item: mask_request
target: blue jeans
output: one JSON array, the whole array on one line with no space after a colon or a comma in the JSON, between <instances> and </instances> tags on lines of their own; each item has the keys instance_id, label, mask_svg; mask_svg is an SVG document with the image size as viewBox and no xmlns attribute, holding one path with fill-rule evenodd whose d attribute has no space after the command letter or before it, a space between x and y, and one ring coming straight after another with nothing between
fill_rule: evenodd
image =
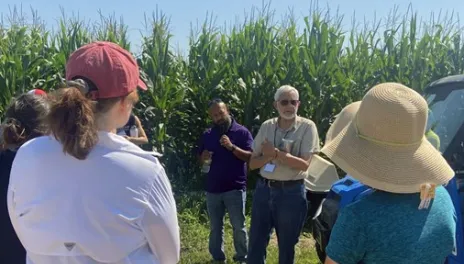
<instances>
[{"instance_id":1,"label":"blue jeans","mask_svg":"<svg viewBox=\"0 0 464 264\"><path fill-rule=\"evenodd\" d=\"M225 260L224 245L223 241L224 237L224 222L225 210L227 209L232 227L233 227L233 240L236 253L233 260L240 261L245 261L247 257L247 234L245 224L245 210L246 192L243 190L233 190L222 193L207 193L207 207L210 220L209 250L214 260L221 261Z\"/></svg>"},{"instance_id":2,"label":"blue jeans","mask_svg":"<svg viewBox=\"0 0 464 264\"><path fill-rule=\"evenodd\" d=\"M275 228L278 242L279 254L279 264L294 264L295 247L298 242L304 224L308 209L308 204L306 196L306 190L303 183L282 187L269 187L261 178L257 183L253 198L249 245L248 258L247 263L252 264L264 264L266 259L266 251L273 228Z\"/></svg>"}]
</instances>

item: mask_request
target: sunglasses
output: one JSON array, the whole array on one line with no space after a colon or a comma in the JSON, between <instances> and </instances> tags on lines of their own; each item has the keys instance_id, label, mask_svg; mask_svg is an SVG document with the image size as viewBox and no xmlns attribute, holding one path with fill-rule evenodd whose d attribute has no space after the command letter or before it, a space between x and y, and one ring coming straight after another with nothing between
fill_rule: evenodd
<instances>
[{"instance_id":1,"label":"sunglasses","mask_svg":"<svg viewBox=\"0 0 464 264\"><path fill-rule=\"evenodd\" d=\"M299 100L280 100L280 104L283 106L287 106L289 103L293 105L294 106L296 106L299 102Z\"/></svg>"}]
</instances>

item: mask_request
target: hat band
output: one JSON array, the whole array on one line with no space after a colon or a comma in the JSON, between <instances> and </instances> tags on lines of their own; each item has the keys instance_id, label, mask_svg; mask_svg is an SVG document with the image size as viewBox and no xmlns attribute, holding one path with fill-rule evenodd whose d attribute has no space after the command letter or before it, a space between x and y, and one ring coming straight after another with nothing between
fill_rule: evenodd
<instances>
[{"instance_id":1,"label":"hat band","mask_svg":"<svg viewBox=\"0 0 464 264\"><path fill-rule=\"evenodd\" d=\"M356 120L355 122L355 128L357 137L358 137L367 141L381 145L396 147L404 147L420 145L422 142L422 140L416 142L408 143L400 143L384 141L378 140L361 134L359 131Z\"/></svg>"}]
</instances>

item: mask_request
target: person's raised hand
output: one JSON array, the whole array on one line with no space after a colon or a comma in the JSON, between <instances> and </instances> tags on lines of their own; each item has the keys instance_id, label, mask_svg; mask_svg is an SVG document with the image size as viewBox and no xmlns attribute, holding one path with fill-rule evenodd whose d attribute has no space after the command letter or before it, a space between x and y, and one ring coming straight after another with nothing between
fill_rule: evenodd
<instances>
[{"instance_id":1,"label":"person's raised hand","mask_svg":"<svg viewBox=\"0 0 464 264\"><path fill-rule=\"evenodd\" d=\"M274 157L276 153L275 147L274 147L272 143L267 140L267 137L262 143L262 150L263 156L268 157Z\"/></svg>"}]
</instances>

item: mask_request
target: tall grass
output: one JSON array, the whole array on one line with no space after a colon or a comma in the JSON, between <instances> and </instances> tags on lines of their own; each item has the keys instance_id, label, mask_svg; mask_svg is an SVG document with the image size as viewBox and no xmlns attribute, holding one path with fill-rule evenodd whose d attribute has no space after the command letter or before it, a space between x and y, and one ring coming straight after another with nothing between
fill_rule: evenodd
<instances>
[{"instance_id":1,"label":"tall grass","mask_svg":"<svg viewBox=\"0 0 464 264\"><path fill-rule=\"evenodd\" d=\"M300 113L316 122L322 140L333 116L345 105L362 97L369 88L378 83L389 81L400 82L420 91L430 82L444 76L462 73L464 68L464 47L459 21L455 14L441 15L431 14L430 19L423 20L410 10L401 16L394 8L389 18L371 23L366 22L358 24L353 20L353 30L347 31L342 26L345 18L315 8L299 23L291 14L277 21L269 4L260 9L255 9L241 22L226 28L217 27L213 16L209 16L199 27L193 28L189 41L188 56L182 57L172 49L169 17L158 10L145 18L146 29L141 38L141 51L137 58L143 76L149 87L149 91L142 94L142 100L136 111L142 120L151 140L149 147L164 153L163 161L178 191L199 188L203 178L196 163L195 148L198 139L209 123L206 106L208 101L214 97L220 97L229 103L235 118L255 133L264 120L274 115L272 100L275 89L282 84L291 84L299 89L302 103ZM115 42L128 49L132 47L128 39L127 27L122 18L100 14L100 21L84 21L76 17L67 17L64 12L53 31L48 31L41 23L37 13L32 12L32 23L28 23L21 12L16 9L4 16L0 29L0 115L11 97L37 86L51 91L61 84L66 60L70 53L80 46L93 40L106 40Z\"/></svg>"}]
</instances>

